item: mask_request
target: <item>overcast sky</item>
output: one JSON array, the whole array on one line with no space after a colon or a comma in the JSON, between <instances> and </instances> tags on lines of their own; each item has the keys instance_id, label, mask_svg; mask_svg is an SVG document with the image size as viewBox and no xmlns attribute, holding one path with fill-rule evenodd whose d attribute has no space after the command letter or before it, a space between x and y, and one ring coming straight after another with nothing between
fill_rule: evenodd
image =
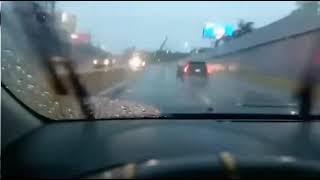
<instances>
[{"instance_id":1,"label":"overcast sky","mask_svg":"<svg viewBox=\"0 0 320 180\"><path fill-rule=\"evenodd\" d=\"M119 53L129 47L135 46L139 49L155 50L159 48L166 35L168 36L167 48L178 51L186 51L192 48L209 46L209 41L202 38L202 29L207 21L219 24L237 24L238 20L242 19L255 22L255 27L262 27L287 15L296 8L294 1L272 2L190 2L92 2L58 2L58 8L76 15L78 20L77 29L78 32L91 32L94 42L99 42L105 46L108 50L114 53Z\"/></svg>"}]
</instances>

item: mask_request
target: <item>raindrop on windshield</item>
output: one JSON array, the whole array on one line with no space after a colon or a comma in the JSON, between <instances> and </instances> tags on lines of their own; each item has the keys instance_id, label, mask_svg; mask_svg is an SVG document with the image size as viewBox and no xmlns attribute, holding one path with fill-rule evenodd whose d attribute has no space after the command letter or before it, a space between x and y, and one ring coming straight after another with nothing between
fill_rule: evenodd
<instances>
[{"instance_id":1,"label":"raindrop on windshield","mask_svg":"<svg viewBox=\"0 0 320 180\"><path fill-rule=\"evenodd\" d=\"M27 75L27 76L30 80L32 77L32 75L28 74Z\"/></svg>"},{"instance_id":2,"label":"raindrop on windshield","mask_svg":"<svg viewBox=\"0 0 320 180\"><path fill-rule=\"evenodd\" d=\"M28 84L27 87L29 89L33 89L34 87L34 85L30 84Z\"/></svg>"},{"instance_id":3,"label":"raindrop on windshield","mask_svg":"<svg viewBox=\"0 0 320 180\"><path fill-rule=\"evenodd\" d=\"M21 79L18 79L17 82L18 85L21 85L22 81Z\"/></svg>"},{"instance_id":4,"label":"raindrop on windshield","mask_svg":"<svg viewBox=\"0 0 320 180\"><path fill-rule=\"evenodd\" d=\"M22 67L21 69L21 66L17 65L16 68L17 71L21 71Z\"/></svg>"},{"instance_id":5,"label":"raindrop on windshield","mask_svg":"<svg viewBox=\"0 0 320 180\"><path fill-rule=\"evenodd\" d=\"M121 106L121 108L123 111L127 111L129 109L125 106Z\"/></svg>"},{"instance_id":6,"label":"raindrop on windshield","mask_svg":"<svg viewBox=\"0 0 320 180\"><path fill-rule=\"evenodd\" d=\"M5 66L2 66L1 69L4 70L5 70Z\"/></svg>"}]
</instances>

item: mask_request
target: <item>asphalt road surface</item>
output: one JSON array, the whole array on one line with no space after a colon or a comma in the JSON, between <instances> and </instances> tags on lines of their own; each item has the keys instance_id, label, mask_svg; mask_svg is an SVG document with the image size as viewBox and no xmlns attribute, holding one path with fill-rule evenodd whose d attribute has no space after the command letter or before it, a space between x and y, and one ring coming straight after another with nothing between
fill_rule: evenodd
<instances>
[{"instance_id":1,"label":"asphalt road surface","mask_svg":"<svg viewBox=\"0 0 320 180\"><path fill-rule=\"evenodd\" d=\"M270 88L260 86L238 79L233 75L226 73L228 72L214 74L210 76L207 85L204 86L188 81L183 82L176 78L176 64L167 64L149 65L141 77L132 82L126 84L121 87L102 96L118 101L127 101L154 107L161 113L266 113L293 114L297 113L296 103L291 94Z\"/></svg>"}]
</instances>

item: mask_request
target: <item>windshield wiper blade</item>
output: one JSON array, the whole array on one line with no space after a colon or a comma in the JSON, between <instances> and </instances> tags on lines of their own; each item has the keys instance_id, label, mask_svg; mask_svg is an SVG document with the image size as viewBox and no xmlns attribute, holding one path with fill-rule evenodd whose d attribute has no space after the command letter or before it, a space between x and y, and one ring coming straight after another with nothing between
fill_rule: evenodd
<instances>
[{"instance_id":1,"label":"windshield wiper blade","mask_svg":"<svg viewBox=\"0 0 320 180\"><path fill-rule=\"evenodd\" d=\"M232 113L191 113L169 113L171 114L166 114L146 116L123 117L107 118L98 118L94 120L99 120L103 121L108 120L121 120L207 120L228 121L232 121L243 122L248 121L271 122L282 122L301 121L301 117L298 115L273 114L254 114ZM320 116L316 115L312 115L311 117L310 115L310 120L320 120ZM80 120L86 121L86 119L78 119L78 120L82 121ZM61 122L64 121L69 121L67 120L61 120Z\"/></svg>"},{"instance_id":2,"label":"windshield wiper blade","mask_svg":"<svg viewBox=\"0 0 320 180\"><path fill-rule=\"evenodd\" d=\"M55 27L55 16L51 15L47 13L39 6L35 2L35 14L39 23L42 24L42 29L39 33L44 36L49 43L43 44L38 42L42 41L40 40L34 42L36 50L39 52L40 56L43 60L45 65L49 71L55 91L59 94L67 95L67 88L64 86L61 78L58 78L58 74L56 68L57 64L58 65L62 64L67 71L68 76L75 91L76 98L78 99L81 109L83 113L87 119L94 119L94 112L89 103L89 94L85 88L80 82L80 80L74 69L72 62L71 55L71 48L72 44L67 40L62 38L61 35L62 34L66 35L64 31L60 29Z\"/></svg>"},{"instance_id":3,"label":"windshield wiper blade","mask_svg":"<svg viewBox=\"0 0 320 180\"><path fill-rule=\"evenodd\" d=\"M299 107L295 104L257 104L246 103L242 104L239 104L239 106L244 107L250 107L265 108L295 108Z\"/></svg>"}]
</instances>

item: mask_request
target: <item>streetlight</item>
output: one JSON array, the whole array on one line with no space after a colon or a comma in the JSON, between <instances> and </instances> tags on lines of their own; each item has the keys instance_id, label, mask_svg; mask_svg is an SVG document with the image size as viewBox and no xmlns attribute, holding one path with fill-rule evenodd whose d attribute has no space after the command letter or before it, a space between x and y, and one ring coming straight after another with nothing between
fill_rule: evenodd
<instances>
[{"instance_id":1,"label":"streetlight","mask_svg":"<svg viewBox=\"0 0 320 180\"><path fill-rule=\"evenodd\" d=\"M73 33L73 34L70 35L71 39L77 39L78 37L78 35Z\"/></svg>"},{"instance_id":2,"label":"streetlight","mask_svg":"<svg viewBox=\"0 0 320 180\"><path fill-rule=\"evenodd\" d=\"M218 26L215 30L216 35L216 39L218 40L222 38L225 34L225 28L221 26Z\"/></svg>"},{"instance_id":3,"label":"streetlight","mask_svg":"<svg viewBox=\"0 0 320 180\"><path fill-rule=\"evenodd\" d=\"M61 16L61 21L64 22L62 23L67 22L68 18L68 14L65 12L63 12Z\"/></svg>"}]
</instances>

